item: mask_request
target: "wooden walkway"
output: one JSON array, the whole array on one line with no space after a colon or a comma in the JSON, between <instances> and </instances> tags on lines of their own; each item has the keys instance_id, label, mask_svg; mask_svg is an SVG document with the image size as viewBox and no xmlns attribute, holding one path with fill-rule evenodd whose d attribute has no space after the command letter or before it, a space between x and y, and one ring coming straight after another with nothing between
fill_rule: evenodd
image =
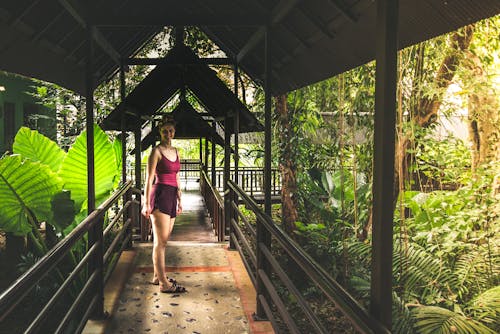
<instances>
[{"instance_id":1,"label":"wooden walkway","mask_svg":"<svg viewBox=\"0 0 500 334\"><path fill-rule=\"evenodd\" d=\"M197 190L185 190L183 196L184 213L177 218L171 238L167 245L166 258L168 276L173 277L189 291L181 294L163 294L158 292L159 287L149 284L153 270L151 259L152 243L134 243L133 250L124 252L117 267L105 289L105 308L109 315L104 321L90 320L84 331L85 334L120 333L187 333L191 334L240 333L253 333L257 334L274 333L269 322L255 322L251 316L255 311L255 291L237 251L227 250L227 243L218 243L211 228L201 196Z\"/></svg>"}]
</instances>

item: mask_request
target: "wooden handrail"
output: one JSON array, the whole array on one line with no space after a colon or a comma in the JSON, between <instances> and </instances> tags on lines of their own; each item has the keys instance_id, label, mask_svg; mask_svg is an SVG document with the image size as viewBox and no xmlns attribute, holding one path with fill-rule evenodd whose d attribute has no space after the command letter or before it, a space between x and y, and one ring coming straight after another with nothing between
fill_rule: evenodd
<instances>
[{"instance_id":1,"label":"wooden handrail","mask_svg":"<svg viewBox=\"0 0 500 334\"><path fill-rule=\"evenodd\" d=\"M243 202L244 204L254 212L257 218L257 224L261 224L278 242L278 243L319 289L343 312L346 317L350 319L355 327L362 333L391 333L388 329L365 310L346 290L327 273L311 256L307 254L297 242L292 239L267 215L261 209L250 196L245 193L237 184L230 180L229 185L230 191L234 192ZM261 252L262 256L266 257L269 261L275 265L278 263L273 256L266 245L260 244L257 247L257 253ZM271 277L271 273L264 270L266 268L256 268L258 276L263 271L265 277ZM315 328L319 334L323 332L319 323ZM292 284L290 280L284 279L285 286ZM271 295L276 296L272 291L268 291ZM303 299L300 304L306 303ZM303 298L300 294L297 298ZM311 312L305 310L306 314ZM290 328L294 328L293 323ZM285 273L280 272L281 276Z\"/></svg>"},{"instance_id":2,"label":"wooden handrail","mask_svg":"<svg viewBox=\"0 0 500 334\"><path fill-rule=\"evenodd\" d=\"M131 192L132 180L123 185L95 210L91 213L63 239L56 244L51 250L41 258L29 269L24 273L0 295L0 321L3 321L24 299L33 287L37 285L58 263L62 261L76 243L84 237L85 233L89 232L96 223L101 222L106 212L126 194ZM39 313L37 317L28 325L27 333L36 332L38 329L48 317L51 309L64 294L64 290L73 284L70 284L77 278L77 274L84 268L99 247L102 247L103 241L103 235L89 250L86 255L82 258L49 301ZM79 304L85 302L84 298L79 297L72 304L63 320L59 325L58 331L64 329L65 322L69 319L71 310L76 309ZM84 305L87 306L85 314L91 314L94 303ZM89 276L86 285L89 285L89 279L95 276L96 270L103 270L103 268L98 268L93 272L89 272ZM125 243L130 237L129 235L122 243L122 250ZM80 322L86 322L87 317L83 317ZM128 201L125 205L130 206L130 196ZM96 294L94 299L103 297ZM123 214L124 210L120 210L119 215ZM117 245L117 241L113 241L113 245ZM117 221L113 219L113 224ZM130 225L130 218L128 221Z\"/></svg>"}]
</instances>

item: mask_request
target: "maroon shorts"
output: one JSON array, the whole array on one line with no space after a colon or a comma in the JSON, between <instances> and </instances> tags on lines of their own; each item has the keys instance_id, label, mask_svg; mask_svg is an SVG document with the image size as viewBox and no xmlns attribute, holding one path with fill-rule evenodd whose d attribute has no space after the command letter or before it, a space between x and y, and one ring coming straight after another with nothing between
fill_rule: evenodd
<instances>
[{"instance_id":1,"label":"maroon shorts","mask_svg":"<svg viewBox=\"0 0 500 334\"><path fill-rule=\"evenodd\" d=\"M161 212L168 215L172 218L176 217L177 209L177 192L178 188L170 185L158 184L154 184L152 188L150 203L153 212L157 209Z\"/></svg>"}]
</instances>

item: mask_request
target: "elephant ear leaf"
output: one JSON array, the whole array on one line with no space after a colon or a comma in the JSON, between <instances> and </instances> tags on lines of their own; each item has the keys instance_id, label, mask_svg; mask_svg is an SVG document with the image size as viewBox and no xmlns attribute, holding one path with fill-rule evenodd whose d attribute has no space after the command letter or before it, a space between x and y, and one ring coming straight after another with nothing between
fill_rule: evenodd
<instances>
[{"instance_id":1,"label":"elephant ear leaf","mask_svg":"<svg viewBox=\"0 0 500 334\"><path fill-rule=\"evenodd\" d=\"M29 160L23 160L20 155L4 156L0 161L0 228L5 231L19 235L25 235L32 230L32 225L28 219L33 214L38 221L48 221L52 219L51 201L55 193L61 190L62 186L62 181L49 167L39 162L33 162Z\"/></svg>"},{"instance_id":2,"label":"elephant ear leaf","mask_svg":"<svg viewBox=\"0 0 500 334\"><path fill-rule=\"evenodd\" d=\"M66 190L64 190L56 194L55 194L51 203L54 214L54 218L52 224L58 231L62 231L69 225L73 222L76 214L74 204L74 200L71 199L70 192Z\"/></svg>"},{"instance_id":3,"label":"elephant ear leaf","mask_svg":"<svg viewBox=\"0 0 500 334\"><path fill-rule=\"evenodd\" d=\"M119 184L121 177L121 176L120 172L122 168L122 156L123 152L122 147L122 141L118 138L116 138L113 142L113 147L115 155L116 166L117 170L116 176L114 182L114 187L116 188Z\"/></svg>"},{"instance_id":4,"label":"elephant ear leaf","mask_svg":"<svg viewBox=\"0 0 500 334\"><path fill-rule=\"evenodd\" d=\"M57 173L66 154L61 148L59 148L55 142L44 136L37 131L22 126L17 133L13 145L13 152L31 160L35 162L39 162L50 167L51 170Z\"/></svg>"},{"instance_id":5,"label":"elephant ear leaf","mask_svg":"<svg viewBox=\"0 0 500 334\"><path fill-rule=\"evenodd\" d=\"M83 131L78 137L64 159L59 173L64 182L64 188L71 191L71 197L75 202L75 206L78 212L84 200L87 199L87 132ZM95 181L95 195L96 199L102 198L109 194L113 187L113 182L114 178L117 173L115 154L113 147L106 134L96 125L94 125L94 159Z\"/></svg>"}]
</instances>

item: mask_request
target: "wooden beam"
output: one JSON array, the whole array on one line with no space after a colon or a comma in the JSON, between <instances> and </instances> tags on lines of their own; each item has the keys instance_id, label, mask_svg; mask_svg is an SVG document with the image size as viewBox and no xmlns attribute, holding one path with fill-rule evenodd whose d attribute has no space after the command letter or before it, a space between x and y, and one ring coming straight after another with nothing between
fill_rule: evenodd
<instances>
[{"instance_id":1,"label":"wooden beam","mask_svg":"<svg viewBox=\"0 0 500 334\"><path fill-rule=\"evenodd\" d=\"M32 41L36 41L41 38L41 37L59 18L66 12L63 10L61 10L57 15L52 18L52 20L41 29L32 37Z\"/></svg>"},{"instance_id":2,"label":"wooden beam","mask_svg":"<svg viewBox=\"0 0 500 334\"><path fill-rule=\"evenodd\" d=\"M165 58L129 58L125 61L127 65L157 65L165 62ZM201 62L204 66L206 64L213 65L234 65L234 60L227 58L200 58ZM170 63L169 61L168 65L197 65L195 66L202 65L198 62L180 62Z\"/></svg>"},{"instance_id":3,"label":"wooden beam","mask_svg":"<svg viewBox=\"0 0 500 334\"><path fill-rule=\"evenodd\" d=\"M300 8L299 11L303 16L307 18L310 22L311 23L318 28L318 30L322 32L323 34L331 39L335 37L334 33L328 30L325 23L319 18L315 15L307 8Z\"/></svg>"},{"instance_id":4,"label":"wooden beam","mask_svg":"<svg viewBox=\"0 0 500 334\"><path fill-rule=\"evenodd\" d=\"M91 33L92 37L95 41L110 57L116 64L120 65L121 56L115 49L108 41L102 33L95 26L91 26ZM84 29L88 29L85 17L90 15L85 15L83 8L79 7L78 3L73 0L59 0L59 2L66 10Z\"/></svg>"},{"instance_id":5,"label":"wooden beam","mask_svg":"<svg viewBox=\"0 0 500 334\"><path fill-rule=\"evenodd\" d=\"M334 7L339 11L340 11L342 15L354 23L358 20L357 16L352 13L349 9L347 5L341 0L329 0L330 4Z\"/></svg>"},{"instance_id":6,"label":"wooden beam","mask_svg":"<svg viewBox=\"0 0 500 334\"><path fill-rule=\"evenodd\" d=\"M41 1L39 0L35 0L37 1L33 1L26 7L16 16L13 16L9 22L8 24L13 26L20 22L23 17L35 6Z\"/></svg>"},{"instance_id":7,"label":"wooden beam","mask_svg":"<svg viewBox=\"0 0 500 334\"><path fill-rule=\"evenodd\" d=\"M269 20L270 24L274 25L282 21L286 16L294 7L300 0L281 0L279 4L272 10L270 19ZM250 38L237 55L236 58L237 63L240 63L241 61L264 37L266 28L262 25Z\"/></svg>"},{"instance_id":8,"label":"wooden beam","mask_svg":"<svg viewBox=\"0 0 500 334\"><path fill-rule=\"evenodd\" d=\"M226 26L239 27L253 27L263 25L265 21L258 18L256 19L246 14L243 16L239 15L222 18L204 15L198 16L183 16L181 15L173 16L173 10L170 17L169 15L158 17L142 17L130 15L122 15L119 17L97 17L94 24L99 27L153 27L176 26L201 26L222 27Z\"/></svg>"}]
</instances>

